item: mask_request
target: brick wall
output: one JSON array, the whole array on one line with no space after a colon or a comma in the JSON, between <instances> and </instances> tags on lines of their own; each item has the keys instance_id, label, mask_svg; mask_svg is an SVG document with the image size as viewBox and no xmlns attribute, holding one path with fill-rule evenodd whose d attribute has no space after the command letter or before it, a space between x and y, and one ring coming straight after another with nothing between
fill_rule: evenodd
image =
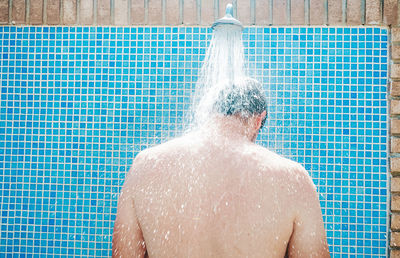
<instances>
[{"instance_id":1,"label":"brick wall","mask_svg":"<svg viewBox=\"0 0 400 258\"><path fill-rule=\"evenodd\" d=\"M222 16L228 0L0 0L0 24L65 25L205 25L211 25L214 20ZM233 2L237 18L246 25L393 25L397 24L398 6L398 0L269 0L234 0Z\"/></svg>"},{"instance_id":2,"label":"brick wall","mask_svg":"<svg viewBox=\"0 0 400 258\"><path fill-rule=\"evenodd\" d=\"M390 104L390 131L391 135L390 144L390 161L392 178L391 179L391 238L390 236L391 257L400 257L400 28L396 27L397 24L392 23L391 34L391 70L390 94L389 98ZM391 15L396 15L393 11ZM388 18L389 22L392 19Z\"/></svg>"},{"instance_id":3,"label":"brick wall","mask_svg":"<svg viewBox=\"0 0 400 258\"><path fill-rule=\"evenodd\" d=\"M346 25L350 26L373 25L388 26L391 31L391 71L389 100L390 104L390 131L391 135L390 144L391 186L391 219L390 250L391 257L400 257L400 28L398 22L398 0L255 0L233 0L236 16L245 25ZM209 26L217 18L222 16L228 0L0 0L0 24L63 25L202 25Z\"/></svg>"}]
</instances>

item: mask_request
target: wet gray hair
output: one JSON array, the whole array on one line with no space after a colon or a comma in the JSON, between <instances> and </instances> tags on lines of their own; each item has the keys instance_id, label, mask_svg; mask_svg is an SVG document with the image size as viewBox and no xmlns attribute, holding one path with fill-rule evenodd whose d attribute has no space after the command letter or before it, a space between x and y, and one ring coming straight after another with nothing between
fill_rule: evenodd
<instances>
[{"instance_id":1,"label":"wet gray hair","mask_svg":"<svg viewBox=\"0 0 400 258\"><path fill-rule=\"evenodd\" d=\"M252 79L248 77L244 77L230 82L226 82L222 85L221 89L213 106L213 110L217 112L226 116L237 115L245 119L249 118L254 115L259 114L267 110L267 99L263 91L261 83L256 80ZM261 128L264 125L266 118L266 116L262 122Z\"/></svg>"}]
</instances>

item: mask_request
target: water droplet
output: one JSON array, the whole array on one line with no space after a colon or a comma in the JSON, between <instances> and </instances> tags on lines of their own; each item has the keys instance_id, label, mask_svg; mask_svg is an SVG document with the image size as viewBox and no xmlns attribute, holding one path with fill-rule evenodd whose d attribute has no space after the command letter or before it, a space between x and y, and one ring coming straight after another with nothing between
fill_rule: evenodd
<instances>
[{"instance_id":1,"label":"water droplet","mask_svg":"<svg viewBox=\"0 0 400 258\"><path fill-rule=\"evenodd\" d=\"M170 231L167 231L166 235L165 233L165 239L168 240L169 238Z\"/></svg>"}]
</instances>

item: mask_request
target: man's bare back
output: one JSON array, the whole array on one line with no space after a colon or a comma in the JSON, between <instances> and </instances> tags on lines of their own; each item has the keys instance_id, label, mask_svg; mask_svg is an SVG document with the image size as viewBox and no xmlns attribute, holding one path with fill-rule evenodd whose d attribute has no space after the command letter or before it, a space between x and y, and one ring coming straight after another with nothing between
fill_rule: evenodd
<instances>
[{"instance_id":1,"label":"man's bare back","mask_svg":"<svg viewBox=\"0 0 400 258\"><path fill-rule=\"evenodd\" d=\"M142 152L136 158L127 178L119 201L117 218L115 222L113 241L113 257L143 257L146 251L150 257L282 257L286 254L290 257L329 257L329 253L317 193L308 173L298 164L255 144L247 138L231 132L215 129L195 132Z\"/></svg>"}]
</instances>

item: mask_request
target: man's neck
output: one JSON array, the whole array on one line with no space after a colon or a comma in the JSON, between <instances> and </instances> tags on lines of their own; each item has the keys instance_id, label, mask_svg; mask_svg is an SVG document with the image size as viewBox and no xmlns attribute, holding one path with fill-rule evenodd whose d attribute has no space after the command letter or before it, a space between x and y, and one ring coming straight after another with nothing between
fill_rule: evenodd
<instances>
[{"instance_id":1,"label":"man's neck","mask_svg":"<svg viewBox=\"0 0 400 258\"><path fill-rule=\"evenodd\" d=\"M200 129L203 132L214 138L218 137L226 139L229 141L247 141L254 142L256 135L251 129L248 124L238 117L232 116L228 116L216 115L209 119Z\"/></svg>"}]
</instances>

